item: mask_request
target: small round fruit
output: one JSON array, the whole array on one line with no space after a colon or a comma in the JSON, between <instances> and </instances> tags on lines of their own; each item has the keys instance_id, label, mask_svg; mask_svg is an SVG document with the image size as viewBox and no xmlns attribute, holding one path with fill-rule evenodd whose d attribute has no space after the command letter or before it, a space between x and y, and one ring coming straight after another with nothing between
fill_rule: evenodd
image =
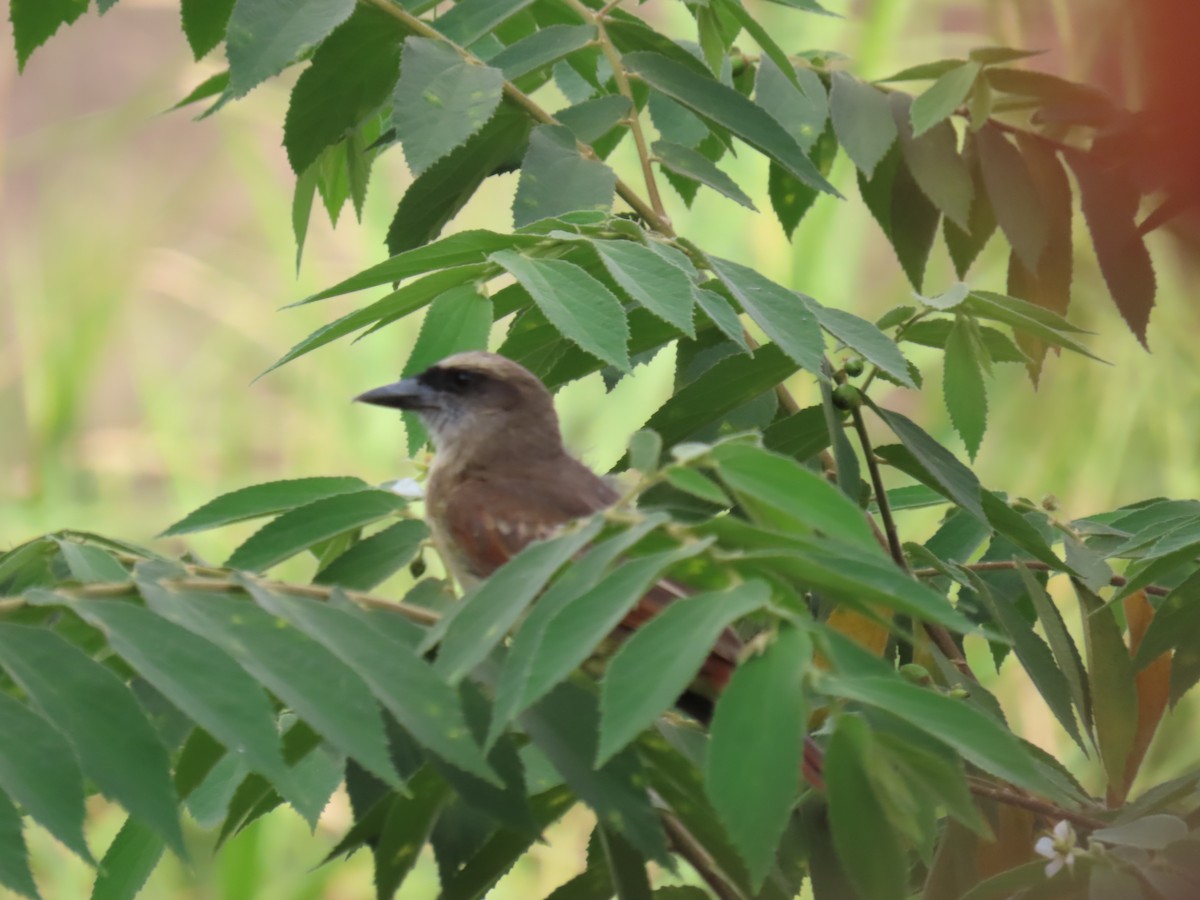
<instances>
[{"instance_id":1,"label":"small round fruit","mask_svg":"<svg viewBox=\"0 0 1200 900\"><path fill-rule=\"evenodd\" d=\"M836 387L832 393L832 398L834 406L843 410L858 409L862 403L862 395L859 389L853 385L843 384Z\"/></svg>"},{"instance_id":2,"label":"small round fruit","mask_svg":"<svg viewBox=\"0 0 1200 900\"><path fill-rule=\"evenodd\" d=\"M862 359L858 357L852 357L845 360L843 367L846 374L851 377L856 377L862 374L864 370L864 364Z\"/></svg>"}]
</instances>

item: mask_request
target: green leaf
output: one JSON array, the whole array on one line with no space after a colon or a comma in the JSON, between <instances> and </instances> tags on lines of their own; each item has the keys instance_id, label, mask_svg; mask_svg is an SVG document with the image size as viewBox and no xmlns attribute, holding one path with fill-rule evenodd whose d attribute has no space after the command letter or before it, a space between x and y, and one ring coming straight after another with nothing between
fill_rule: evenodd
<instances>
[{"instance_id":1,"label":"green leaf","mask_svg":"<svg viewBox=\"0 0 1200 900\"><path fill-rule=\"evenodd\" d=\"M453 7L438 18L436 24L439 31L453 42L463 46L470 45L531 4L532 0L460 0Z\"/></svg>"},{"instance_id":2,"label":"green leaf","mask_svg":"<svg viewBox=\"0 0 1200 900\"><path fill-rule=\"evenodd\" d=\"M716 705L706 757L705 790L748 868L754 888L760 888L773 862L777 847L796 800L803 739L807 725L807 708L802 683L811 663L812 647L806 633L786 626L777 633L765 652L741 662Z\"/></svg>"},{"instance_id":3,"label":"green leaf","mask_svg":"<svg viewBox=\"0 0 1200 900\"><path fill-rule=\"evenodd\" d=\"M664 474L668 483L677 489L723 508L727 508L732 505L730 499L716 482L697 470L680 466L674 466L666 469Z\"/></svg>"},{"instance_id":4,"label":"green leaf","mask_svg":"<svg viewBox=\"0 0 1200 900\"><path fill-rule=\"evenodd\" d=\"M1064 332L1077 332L1081 330L1053 312L1030 304L1023 300L987 291L971 291L964 304L964 309L977 317L1000 321L1028 334L1041 338L1051 345L1063 347L1094 359L1099 359L1084 346L1070 337Z\"/></svg>"},{"instance_id":5,"label":"green leaf","mask_svg":"<svg viewBox=\"0 0 1200 900\"><path fill-rule=\"evenodd\" d=\"M595 29L590 25L573 25L557 24L545 27L510 45L488 61L491 66L501 71L505 80L511 81L545 66L588 44L595 36Z\"/></svg>"},{"instance_id":6,"label":"green leaf","mask_svg":"<svg viewBox=\"0 0 1200 900\"><path fill-rule=\"evenodd\" d=\"M1046 592L1043 586L1028 569L1021 567L1019 571L1025 588L1033 604L1037 620L1041 625L1060 671L1067 680L1073 702L1085 730L1091 735L1093 727L1093 717L1086 670L1075 643L1069 632L1057 606Z\"/></svg>"},{"instance_id":7,"label":"green leaf","mask_svg":"<svg viewBox=\"0 0 1200 900\"><path fill-rule=\"evenodd\" d=\"M607 211L611 206L616 180L614 171L599 160L586 158L580 154L574 135L567 127L556 125L542 125L535 128L529 139L529 148L521 164L521 173L513 203L514 226L520 227L542 219L554 217L577 210L594 210Z\"/></svg>"},{"instance_id":8,"label":"green leaf","mask_svg":"<svg viewBox=\"0 0 1200 900\"><path fill-rule=\"evenodd\" d=\"M991 46L972 49L969 54L970 59L986 65L1000 64L1039 55L1047 51L1041 50L1021 50L1013 48L1000 46Z\"/></svg>"},{"instance_id":9,"label":"green leaf","mask_svg":"<svg viewBox=\"0 0 1200 900\"><path fill-rule=\"evenodd\" d=\"M791 174L812 188L839 196L838 192L823 178L790 134L768 113L735 90L709 78L678 62L655 53L638 52L625 55L623 61L627 67L652 86L690 109L701 117L712 121L736 135L748 144L782 165Z\"/></svg>"},{"instance_id":10,"label":"green leaf","mask_svg":"<svg viewBox=\"0 0 1200 900\"><path fill-rule=\"evenodd\" d=\"M493 319L493 306L491 300L481 295L473 283L452 288L434 298L427 311L416 341L402 371L402 378L416 375L442 359L459 352L470 350L486 350ZM404 415L409 455L414 456L427 439L427 433L419 417L407 411Z\"/></svg>"},{"instance_id":11,"label":"green leaf","mask_svg":"<svg viewBox=\"0 0 1200 900\"><path fill-rule=\"evenodd\" d=\"M576 139L585 144L591 145L607 134L630 114L631 106L628 99L618 94L611 94L584 101L555 113L555 117L574 134Z\"/></svg>"},{"instance_id":12,"label":"green leaf","mask_svg":"<svg viewBox=\"0 0 1200 900\"><path fill-rule=\"evenodd\" d=\"M155 829L181 857L186 855L178 817L176 797L171 785L167 753L131 692L113 673L56 634L44 629L0 622L0 663L70 742L85 774L108 796L117 801L144 824Z\"/></svg>"},{"instance_id":13,"label":"green leaf","mask_svg":"<svg viewBox=\"0 0 1200 900\"><path fill-rule=\"evenodd\" d=\"M825 87L818 75L809 68L796 69L790 62L784 67L779 66L768 57L764 57L759 64L755 86L755 101L775 118L792 136L806 153L810 152L823 133L829 116L829 102Z\"/></svg>"},{"instance_id":14,"label":"green leaf","mask_svg":"<svg viewBox=\"0 0 1200 900\"><path fill-rule=\"evenodd\" d=\"M24 811L82 859L90 863L94 861L85 840L82 828L85 814L83 780L75 754L61 733L36 714L7 694L0 694L0 732L6 737L0 744L0 787L19 803Z\"/></svg>"},{"instance_id":15,"label":"green leaf","mask_svg":"<svg viewBox=\"0 0 1200 900\"><path fill-rule=\"evenodd\" d=\"M721 421L734 410L777 385L796 371L796 364L775 345L769 344L756 349L753 356L738 354L724 358L694 381L676 392L650 419L645 426L658 432L668 447L691 437L704 427Z\"/></svg>"},{"instance_id":16,"label":"green leaf","mask_svg":"<svg viewBox=\"0 0 1200 900\"><path fill-rule=\"evenodd\" d=\"M1063 790L1036 766L1032 758L1013 734L997 721L964 702L910 683L896 676L852 676L836 675L821 681L821 689L824 693L866 704L907 722L956 751L967 761L992 774L1047 797L1062 798Z\"/></svg>"},{"instance_id":17,"label":"green leaf","mask_svg":"<svg viewBox=\"0 0 1200 900\"><path fill-rule=\"evenodd\" d=\"M652 514L639 523L593 546L573 563L541 596L514 637L495 688L495 698L486 745L491 746L515 716L538 698L525 699L531 671L549 623L563 607L597 585L614 559L626 551L664 521L662 514Z\"/></svg>"},{"instance_id":18,"label":"green leaf","mask_svg":"<svg viewBox=\"0 0 1200 900\"><path fill-rule=\"evenodd\" d=\"M1195 635L1200 633L1200 572L1193 572L1162 601L1138 647L1135 663L1137 669L1142 669L1162 654L1193 640Z\"/></svg>"},{"instance_id":19,"label":"green leaf","mask_svg":"<svg viewBox=\"0 0 1200 900\"><path fill-rule=\"evenodd\" d=\"M546 317L563 335L581 348L607 363L625 371L630 371L628 352L629 328L620 301L602 284L578 266L563 260L530 258L508 250L492 254L489 258L507 270L526 288Z\"/></svg>"},{"instance_id":20,"label":"green leaf","mask_svg":"<svg viewBox=\"0 0 1200 900\"><path fill-rule=\"evenodd\" d=\"M979 62L970 62L952 69L939 76L930 88L913 100L910 116L914 136L919 136L947 118L964 102L982 68Z\"/></svg>"},{"instance_id":21,"label":"green leaf","mask_svg":"<svg viewBox=\"0 0 1200 900\"><path fill-rule=\"evenodd\" d=\"M763 433L763 444L768 449L804 461L813 457L831 444L822 403L802 409L793 415L774 421Z\"/></svg>"},{"instance_id":22,"label":"green leaf","mask_svg":"<svg viewBox=\"0 0 1200 900\"><path fill-rule=\"evenodd\" d=\"M236 0L181 0L181 18L183 30L195 59L199 60L219 44L225 37L227 25Z\"/></svg>"},{"instance_id":23,"label":"green leaf","mask_svg":"<svg viewBox=\"0 0 1200 900\"><path fill-rule=\"evenodd\" d=\"M810 534L814 532L874 553L880 549L862 511L839 490L815 472L802 466L794 460L747 444L727 444L713 449L712 455L722 480L731 488L787 515L796 526L795 533Z\"/></svg>"},{"instance_id":24,"label":"green leaf","mask_svg":"<svg viewBox=\"0 0 1200 900\"><path fill-rule=\"evenodd\" d=\"M161 537L174 536L213 528L237 522L282 512L332 496L359 491L367 487L366 483L355 477L316 477L263 483L224 494L203 505L162 532Z\"/></svg>"},{"instance_id":25,"label":"green leaf","mask_svg":"<svg viewBox=\"0 0 1200 900\"><path fill-rule=\"evenodd\" d=\"M264 571L317 543L347 531L365 526L394 514L406 505L407 501L393 493L376 489L367 489L323 498L293 509L266 524L237 548L226 563L226 567L254 571Z\"/></svg>"},{"instance_id":26,"label":"green leaf","mask_svg":"<svg viewBox=\"0 0 1200 900\"><path fill-rule=\"evenodd\" d=\"M393 96L393 112L391 122L404 148L406 160L413 175L418 176L438 160L463 143L490 119L500 102L504 77L498 69L470 64L444 42L427 38L409 37L405 40L401 72Z\"/></svg>"},{"instance_id":27,"label":"green leaf","mask_svg":"<svg viewBox=\"0 0 1200 900\"><path fill-rule=\"evenodd\" d=\"M1110 168L1103 168L1082 153L1072 153L1066 158L1078 180L1083 211L1105 281L1121 315L1140 342L1146 347L1146 330L1155 295L1156 279L1149 254L1135 221L1141 202L1141 189L1125 176L1115 174Z\"/></svg>"},{"instance_id":28,"label":"green leaf","mask_svg":"<svg viewBox=\"0 0 1200 900\"><path fill-rule=\"evenodd\" d=\"M970 175L972 184L970 213L965 229L960 227L950 218L945 219L944 233L945 241L958 277L963 278L996 229L996 219L990 203L979 162L973 133L968 133L964 141L962 157Z\"/></svg>"},{"instance_id":29,"label":"green leaf","mask_svg":"<svg viewBox=\"0 0 1200 900\"><path fill-rule=\"evenodd\" d=\"M888 77L877 79L878 82L886 82L916 80L935 80L946 74L965 65L968 60L958 59L943 59L906 68Z\"/></svg>"},{"instance_id":30,"label":"green leaf","mask_svg":"<svg viewBox=\"0 0 1200 900\"><path fill-rule=\"evenodd\" d=\"M652 900L649 878L646 869L646 860L614 831L597 825L601 844L612 887L618 900Z\"/></svg>"},{"instance_id":31,"label":"green leaf","mask_svg":"<svg viewBox=\"0 0 1200 900\"><path fill-rule=\"evenodd\" d=\"M793 177L775 163L770 163L768 180L768 191L774 211L786 235L791 238L795 229L807 211L815 202L819 194ZM821 174L828 176L838 151L837 140L831 128L825 128L810 155Z\"/></svg>"},{"instance_id":32,"label":"green leaf","mask_svg":"<svg viewBox=\"0 0 1200 900\"><path fill-rule=\"evenodd\" d=\"M744 329L740 320L738 313L724 296L708 289L695 288L693 292L696 303L704 315L713 325L747 354L751 352Z\"/></svg>"},{"instance_id":33,"label":"green leaf","mask_svg":"<svg viewBox=\"0 0 1200 900\"><path fill-rule=\"evenodd\" d=\"M456 683L470 673L504 638L506 634L556 571L570 559L598 533L603 519L595 518L584 526L553 539L532 544L496 571L466 598L445 621L446 625L432 631L426 641L426 647L440 639L440 647L434 670L451 683Z\"/></svg>"},{"instance_id":34,"label":"green leaf","mask_svg":"<svg viewBox=\"0 0 1200 900\"><path fill-rule=\"evenodd\" d=\"M9 13L12 25L19 72L22 72L33 51L56 33L61 25L69 25L87 11L88 0L11 0Z\"/></svg>"},{"instance_id":35,"label":"green leaf","mask_svg":"<svg viewBox=\"0 0 1200 900\"><path fill-rule=\"evenodd\" d=\"M1134 678L1135 671L1112 606L1107 605L1080 582L1072 579L1079 602L1084 625L1084 640L1091 701L1098 745L1112 796L1120 797L1125 788L1125 768L1128 757L1133 748L1138 720L1138 696Z\"/></svg>"},{"instance_id":36,"label":"green leaf","mask_svg":"<svg viewBox=\"0 0 1200 900\"><path fill-rule=\"evenodd\" d=\"M943 393L947 409L956 430L962 438L970 458L974 460L986 429L987 397L982 364L976 353L976 345L970 333L970 319L958 315L946 341L943 380Z\"/></svg>"},{"instance_id":37,"label":"green leaf","mask_svg":"<svg viewBox=\"0 0 1200 900\"><path fill-rule=\"evenodd\" d=\"M917 388L909 370L909 363L893 340L872 323L849 312L824 306L804 295L800 295L814 314L823 329L905 386Z\"/></svg>"},{"instance_id":38,"label":"green leaf","mask_svg":"<svg viewBox=\"0 0 1200 900\"><path fill-rule=\"evenodd\" d=\"M606 269L623 291L655 315L679 329L690 337L696 336L693 318L693 285L685 272L646 246L630 241L592 240L591 244L599 254Z\"/></svg>"},{"instance_id":39,"label":"green leaf","mask_svg":"<svg viewBox=\"0 0 1200 900\"><path fill-rule=\"evenodd\" d=\"M974 473L959 461L954 456L908 418L898 413L882 409L872 403L872 407L937 483L954 502L983 521L987 521L981 502L980 485Z\"/></svg>"},{"instance_id":40,"label":"green leaf","mask_svg":"<svg viewBox=\"0 0 1200 900\"><path fill-rule=\"evenodd\" d=\"M1185 821L1174 815L1154 814L1096 830L1092 834L1092 838L1105 843L1156 851L1165 849L1175 842L1184 840L1188 837L1189 829Z\"/></svg>"},{"instance_id":41,"label":"green leaf","mask_svg":"<svg viewBox=\"0 0 1200 900\"><path fill-rule=\"evenodd\" d=\"M975 133L975 141L988 197L999 226L1023 264L1031 270L1037 270L1049 236L1048 223L1043 213L1042 202L1036 185L1021 153L996 126L989 124Z\"/></svg>"},{"instance_id":42,"label":"green leaf","mask_svg":"<svg viewBox=\"0 0 1200 900\"><path fill-rule=\"evenodd\" d=\"M840 144L867 180L873 177L876 167L896 140L897 131L888 96L871 85L866 84L843 72L834 72L831 77L831 87L829 100L832 122Z\"/></svg>"},{"instance_id":43,"label":"green leaf","mask_svg":"<svg viewBox=\"0 0 1200 900\"><path fill-rule=\"evenodd\" d=\"M312 165L298 176L293 196L292 213L292 222L293 234L296 245L296 269L298 275L301 265L305 243L310 222L313 202L317 191L318 173L316 165Z\"/></svg>"},{"instance_id":44,"label":"green leaf","mask_svg":"<svg viewBox=\"0 0 1200 900\"><path fill-rule=\"evenodd\" d=\"M522 709L544 696L582 664L638 603L671 565L694 556L707 547L707 542L696 542L678 548L635 558L624 563L588 590L565 599L546 624L528 667L528 678L522 692Z\"/></svg>"},{"instance_id":45,"label":"green leaf","mask_svg":"<svg viewBox=\"0 0 1200 900\"><path fill-rule=\"evenodd\" d=\"M156 833L132 818L127 818L106 851L100 865L91 895L91 900L133 900L141 890L158 863L165 848L162 840Z\"/></svg>"},{"instance_id":46,"label":"green leaf","mask_svg":"<svg viewBox=\"0 0 1200 900\"><path fill-rule=\"evenodd\" d=\"M21 815L6 794L0 791L0 883L21 895L30 898L36 898L40 896L29 865L30 861L23 834Z\"/></svg>"},{"instance_id":47,"label":"green leaf","mask_svg":"<svg viewBox=\"0 0 1200 900\"><path fill-rule=\"evenodd\" d=\"M901 151L894 146L875 168L873 176L869 180L860 172L858 179L860 194L891 244L905 273L915 290L920 291L928 258L936 235L940 213L920 189L903 159Z\"/></svg>"},{"instance_id":48,"label":"green leaf","mask_svg":"<svg viewBox=\"0 0 1200 900\"><path fill-rule=\"evenodd\" d=\"M644 780L636 754L628 748L610 759L601 767L595 768L598 720L597 703L591 692L575 684L562 684L520 718L525 731L577 795L592 808L602 826L610 828L628 840L648 858L665 863L668 857L666 844L657 815L643 786Z\"/></svg>"},{"instance_id":49,"label":"green leaf","mask_svg":"<svg viewBox=\"0 0 1200 900\"><path fill-rule=\"evenodd\" d=\"M97 546L68 540L56 539L63 558L70 572L70 577L83 583L121 582L130 580L129 573L114 557L105 550Z\"/></svg>"},{"instance_id":50,"label":"green leaf","mask_svg":"<svg viewBox=\"0 0 1200 900\"><path fill-rule=\"evenodd\" d=\"M300 75L293 89L284 124L284 145L294 172L303 173L316 161L322 150L342 139L388 98L399 76L401 50L400 42L406 32L396 19L377 8L359 4L351 16L331 33L318 47L313 56L311 65Z\"/></svg>"},{"instance_id":51,"label":"green leaf","mask_svg":"<svg viewBox=\"0 0 1200 900\"><path fill-rule=\"evenodd\" d=\"M1026 363L1028 359L1005 333L988 326L977 326L980 339L987 354L993 363ZM903 340L909 342L929 347L944 348L954 325L954 321L947 319L928 319L912 324L904 330Z\"/></svg>"},{"instance_id":52,"label":"green leaf","mask_svg":"<svg viewBox=\"0 0 1200 900\"><path fill-rule=\"evenodd\" d=\"M800 366L813 374L822 375L821 365L824 351L824 342L818 321L799 295L766 278L754 270L734 262L716 257L710 257L710 263L714 271L747 313L779 347Z\"/></svg>"},{"instance_id":53,"label":"green leaf","mask_svg":"<svg viewBox=\"0 0 1200 900\"><path fill-rule=\"evenodd\" d=\"M371 536L359 541L320 570L312 581L317 584L337 585L354 590L370 591L410 562L428 535L428 528L419 520L402 520Z\"/></svg>"},{"instance_id":54,"label":"green leaf","mask_svg":"<svg viewBox=\"0 0 1200 900\"><path fill-rule=\"evenodd\" d=\"M891 98L893 113L896 117L901 153L914 181L929 200L951 220L962 228L969 228L974 189L970 171L957 149L958 141L954 127L948 122L938 122L916 135L909 123L909 107L906 95L895 93Z\"/></svg>"},{"instance_id":55,"label":"green leaf","mask_svg":"<svg viewBox=\"0 0 1200 900\"><path fill-rule=\"evenodd\" d=\"M836 725L825 755L822 772L829 798L829 817L834 846L845 872L861 896L879 900L903 900L907 895L907 859L896 829L890 822L877 777L872 777L877 761L872 758L871 734L865 722L857 716L843 715L836 718Z\"/></svg>"},{"instance_id":56,"label":"green leaf","mask_svg":"<svg viewBox=\"0 0 1200 900\"><path fill-rule=\"evenodd\" d=\"M303 807L300 795L291 789L291 775L280 753L275 717L270 701L254 680L223 651L181 627L156 616L144 608L117 601L89 600L75 602L72 607L87 621L104 631L112 648L140 674L178 708L275 785L276 789L312 823L322 810Z\"/></svg>"},{"instance_id":57,"label":"green leaf","mask_svg":"<svg viewBox=\"0 0 1200 900\"><path fill-rule=\"evenodd\" d=\"M745 582L729 590L702 594L673 601L661 613L639 628L618 650L610 662L601 685L600 708L600 730L597 763L601 765L626 746L673 704L696 676L719 637L734 621L765 605L769 599L769 591L764 581Z\"/></svg>"},{"instance_id":58,"label":"green leaf","mask_svg":"<svg viewBox=\"0 0 1200 900\"><path fill-rule=\"evenodd\" d=\"M975 577L972 581L976 593L988 609L993 620L1001 627L1012 642L1014 652L1051 711L1067 733L1086 754L1087 751L1072 712L1072 696L1066 675L1058 668L1049 648L1034 631L1032 625L1007 597L994 598L981 578Z\"/></svg>"},{"instance_id":59,"label":"green leaf","mask_svg":"<svg viewBox=\"0 0 1200 900\"><path fill-rule=\"evenodd\" d=\"M748 195L744 193L733 179L702 154L690 148L664 140L658 140L653 143L652 152L661 166L670 171L705 185L730 199L751 210L758 210Z\"/></svg>"},{"instance_id":60,"label":"green leaf","mask_svg":"<svg viewBox=\"0 0 1200 900\"><path fill-rule=\"evenodd\" d=\"M355 7L355 0L237 0L228 23L226 42L230 73L230 92L235 97L243 96L265 79L277 74L293 62L302 52L321 41L352 14Z\"/></svg>"},{"instance_id":61,"label":"green leaf","mask_svg":"<svg viewBox=\"0 0 1200 900\"><path fill-rule=\"evenodd\" d=\"M448 786L431 768L427 767L409 781L411 796L397 798L387 815L377 842L373 847L377 896L381 898L392 898L418 859L420 852L428 840L438 815L448 796Z\"/></svg>"},{"instance_id":62,"label":"green leaf","mask_svg":"<svg viewBox=\"0 0 1200 900\"><path fill-rule=\"evenodd\" d=\"M244 598L221 594L166 590L153 582L143 581L139 585L151 611L223 648L256 680L286 704L324 738L390 785L399 783L387 753L382 721L376 702L361 678L321 645Z\"/></svg>"}]
</instances>

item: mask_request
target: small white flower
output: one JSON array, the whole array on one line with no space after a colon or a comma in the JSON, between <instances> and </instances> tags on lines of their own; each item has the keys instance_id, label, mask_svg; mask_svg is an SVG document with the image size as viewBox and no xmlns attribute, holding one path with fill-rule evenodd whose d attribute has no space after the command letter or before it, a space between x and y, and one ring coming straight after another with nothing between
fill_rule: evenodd
<instances>
[{"instance_id":1,"label":"small white flower","mask_svg":"<svg viewBox=\"0 0 1200 900\"><path fill-rule=\"evenodd\" d=\"M418 500L423 498L424 494L424 486L412 478L404 478L385 483L382 487L408 499Z\"/></svg>"},{"instance_id":2,"label":"small white flower","mask_svg":"<svg viewBox=\"0 0 1200 900\"><path fill-rule=\"evenodd\" d=\"M1055 825L1052 831L1052 836L1044 836L1038 839L1034 846L1035 852L1049 860L1045 867L1046 878L1051 878L1065 867L1072 872L1075 860L1085 852L1076 845L1076 834L1068 821L1062 820Z\"/></svg>"}]
</instances>

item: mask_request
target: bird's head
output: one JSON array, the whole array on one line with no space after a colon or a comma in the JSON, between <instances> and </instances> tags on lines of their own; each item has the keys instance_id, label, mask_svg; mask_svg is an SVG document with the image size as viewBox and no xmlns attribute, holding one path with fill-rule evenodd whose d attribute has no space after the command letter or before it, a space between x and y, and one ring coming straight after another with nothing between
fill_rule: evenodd
<instances>
[{"instance_id":1,"label":"bird's head","mask_svg":"<svg viewBox=\"0 0 1200 900\"><path fill-rule=\"evenodd\" d=\"M558 421L550 393L536 376L518 363L497 354L471 350L447 357L417 375L361 394L356 401L418 413L428 429L439 453L468 454L473 451L502 448L514 453L559 453L562 447Z\"/></svg>"}]
</instances>

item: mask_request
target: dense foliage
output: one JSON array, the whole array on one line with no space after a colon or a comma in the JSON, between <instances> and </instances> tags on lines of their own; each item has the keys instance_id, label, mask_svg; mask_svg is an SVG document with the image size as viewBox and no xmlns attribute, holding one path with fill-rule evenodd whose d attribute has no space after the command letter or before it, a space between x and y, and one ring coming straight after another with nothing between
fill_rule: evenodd
<instances>
[{"instance_id":1,"label":"dense foliage","mask_svg":"<svg viewBox=\"0 0 1200 900\"><path fill-rule=\"evenodd\" d=\"M405 496L346 475L261 484L217 498L168 529L174 536L262 517L269 520L219 567L75 530L37 538L0 556L0 883L35 897L21 830L28 816L85 860L84 798L99 791L130 813L98 867L96 897L133 896L166 848L185 854L180 816L198 790L221 799L218 844L283 803L313 823L343 781L356 818L331 859L364 848L375 856L378 896L392 896L426 844L433 845L445 898L481 897L573 804L587 804L598 819L585 870L554 897L793 898L807 879L816 898L1192 897L1200 888L1195 856L1200 771L1129 797L1164 710L1199 681L1200 503L1159 499L1076 520L992 489L912 420L872 399L878 382L923 389L904 344L944 349L944 402L972 457L986 432L986 375L999 363L1024 364L1036 380L1050 347L1088 354L1084 334L1067 320L1075 188L1113 301L1143 342L1155 284L1137 218L1142 194L1114 140L1136 121L1104 94L1025 67L1023 51L991 47L866 84L830 52L784 49L740 0L689 0L698 43L656 30L650 18L598 0L408 0L182 0L182 25L198 58L224 43L230 66L184 100L224 106L290 65L304 63L282 131L297 178L293 222L300 251L317 197L333 221L348 202L361 211L374 158L399 143L413 176L387 236L389 259L301 302L380 288L389 290L295 345L277 364L425 311L406 374L457 350L486 347L495 322L508 324L497 350L535 371L553 389L598 371L612 384L667 345L677 347L676 390L629 447L624 500L612 511L531 547L457 604L446 581L423 577L427 532ZM766 157L773 212L789 235L820 194L838 195L825 176L839 150L857 166L860 192L917 293L940 230L960 279L992 238L1012 246L1006 293L966 282L871 322L788 289L675 233L662 208L660 178L688 202L703 188L754 205L719 162L736 151ZM1015 734L965 658L962 635L986 638L997 663L1012 654L1069 736L1104 765L1106 796L1093 798L1062 765ZM735 625L750 647L706 725L672 711L720 632ZM518 169L512 228L440 234L489 176ZM85 0L11 2L19 61L86 9ZM605 637L650 586L666 575L694 590L613 652ZM926 543L904 542L895 513L933 505L945 513ZM320 561L312 585L270 580L272 567L306 552ZM800 409L782 384L802 372L821 384L822 404ZM623 141L633 142L642 187L634 187L605 162ZM689 872L698 887L652 887L650 862ZM1071 581L1080 615L1064 614L1045 588L1055 574ZM402 600L369 593L411 565L417 583ZM798 15L824 13L814 0L779 0ZM411 454L427 440L417 421L407 422ZM873 447L867 418L895 437ZM895 85L928 82L915 96Z\"/></svg>"}]
</instances>

